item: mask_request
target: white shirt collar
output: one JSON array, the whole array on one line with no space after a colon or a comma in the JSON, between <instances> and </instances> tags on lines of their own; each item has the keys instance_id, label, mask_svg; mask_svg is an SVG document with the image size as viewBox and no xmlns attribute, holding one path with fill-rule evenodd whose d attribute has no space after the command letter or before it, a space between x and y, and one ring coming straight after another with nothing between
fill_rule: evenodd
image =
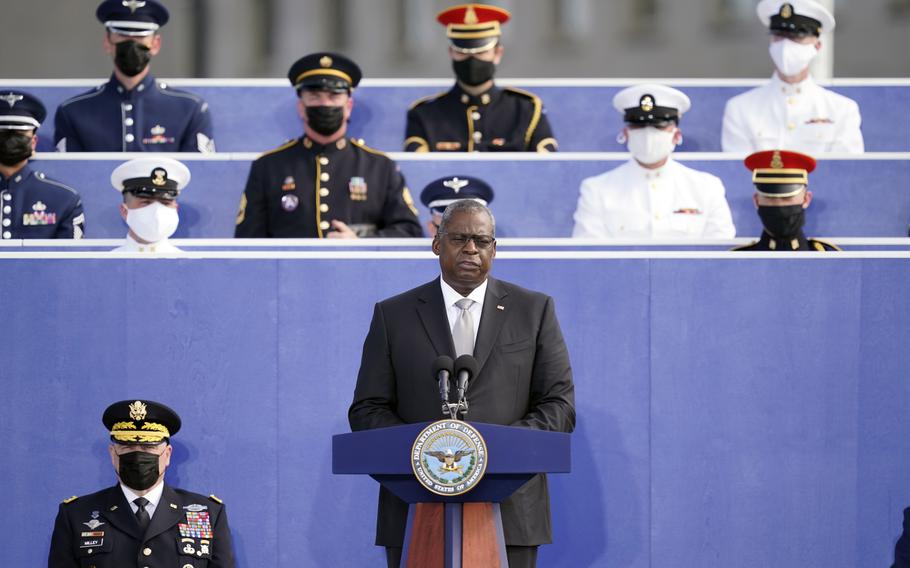
<instances>
[{"instance_id":1,"label":"white shirt collar","mask_svg":"<svg viewBox=\"0 0 910 568\"><path fill-rule=\"evenodd\" d=\"M643 176L649 179L653 177L661 177L667 174L675 165L675 163L671 154L664 165L655 169L644 168L638 161L633 158L629 159L631 163L638 172Z\"/></svg>"},{"instance_id":2,"label":"white shirt collar","mask_svg":"<svg viewBox=\"0 0 910 568\"><path fill-rule=\"evenodd\" d=\"M447 283L441 275L440 280L444 302L447 308L451 307L459 300L465 298ZM478 286L466 297L475 301L477 305L482 305L487 287L488 283L488 279L486 279Z\"/></svg>"},{"instance_id":3,"label":"white shirt collar","mask_svg":"<svg viewBox=\"0 0 910 568\"><path fill-rule=\"evenodd\" d=\"M149 501L149 505L145 506L151 517L156 509L163 493L164 482L163 478L154 488L142 497ZM138 507L132 502L139 497L135 492L121 482L120 487L124 495L131 507L136 508Z\"/></svg>"}]
</instances>

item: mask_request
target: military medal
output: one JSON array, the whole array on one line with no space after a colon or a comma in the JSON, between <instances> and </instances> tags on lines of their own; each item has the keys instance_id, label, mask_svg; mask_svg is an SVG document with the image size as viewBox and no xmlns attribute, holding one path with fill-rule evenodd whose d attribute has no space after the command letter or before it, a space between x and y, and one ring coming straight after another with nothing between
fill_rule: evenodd
<instances>
[{"instance_id":1,"label":"military medal","mask_svg":"<svg viewBox=\"0 0 910 568\"><path fill-rule=\"evenodd\" d=\"M349 182L350 199L353 201L367 201L367 184L364 178L359 176L357 177L352 177Z\"/></svg>"}]
</instances>

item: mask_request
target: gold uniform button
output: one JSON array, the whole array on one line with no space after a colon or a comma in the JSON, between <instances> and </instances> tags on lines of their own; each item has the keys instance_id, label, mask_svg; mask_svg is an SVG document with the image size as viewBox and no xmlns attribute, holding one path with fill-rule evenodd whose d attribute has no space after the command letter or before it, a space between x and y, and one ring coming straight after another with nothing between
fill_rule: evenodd
<instances>
[{"instance_id":1,"label":"gold uniform button","mask_svg":"<svg viewBox=\"0 0 910 568\"><path fill-rule=\"evenodd\" d=\"M325 197L329 195L329 191L328 188L322 187L321 189L320 187L319 193L321 197Z\"/></svg>"},{"instance_id":2,"label":"gold uniform button","mask_svg":"<svg viewBox=\"0 0 910 568\"><path fill-rule=\"evenodd\" d=\"M186 564L182 567L185 568L192 568L194 567L190 564Z\"/></svg>"},{"instance_id":3,"label":"gold uniform button","mask_svg":"<svg viewBox=\"0 0 910 568\"><path fill-rule=\"evenodd\" d=\"M152 553L152 549L147 547L143 549L143 555L148 556L150 556Z\"/></svg>"},{"instance_id":4,"label":"gold uniform button","mask_svg":"<svg viewBox=\"0 0 910 568\"><path fill-rule=\"evenodd\" d=\"M478 120L482 117L481 116L479 112L473 112L472 115L472 119L474 120Z\"/></svg>"},{"instance_id":5,"label":"gold uniform button","mask_svg":"<svg viewBox=\"0 0 910 568\"><path fill-rule=\"evenodd\" d=\"M787 128L790 130L792 130L796 128L796 127L795 123L791 123L793 122L789 123L788 122Z\"/></svg>"},{"instance_id":6,"label":"gold uniform button","mask_svg":"<svg viewBox=\"0 0 910 568\"><path fill-rule=\"evenodd\" d=\"M659 214L655 214L654 218L656 219L654 220L659 220L661 219L661 215Z\"/></svg>"},{"instance_id":7,"label":"gold uniform button","mask_svg":"<svg viewBox=\"0 0 910 568\"><path fill-rule=\"evenodd\" d=\"M482 138L482 133L478 131L475 131L473 134L473 139L476 141L480 141Z\"/></svg>"},{"instance_id":8,"label":"gold uniform button","mask_svg":"<svg viewBox=\"0 0 910 568\"><path fill-rule=\"evenodd\" d=\"M320 180L324 182L325 182L329 181L330 177L329 173L323 172L320 177Z\"/></svg>"},{"instance_id":9,"label":"gold uniform button","mask_svg":"<svg viewBox=\"0 0 910 568\"><path fill-rule=\"evenodd\" d=\"M328 230L330 227L330 223L327 221L322 221L320 224L321 231L322 230Z\"/></svg>"},{"instance_id":10,"label":"gold uniform button","mask_svg":"<svg viewBox=\"0 0 910 568\"><path fill-rule=\"evenodd\" d=\"M324 157L320 157L319 159L319 163L324 166L329 164L329 162L328 158Z\"/></svg>"},{"instance_id":11,"label":"gold uniform button","mask_svg":"<svg viewBox=\"0 0 910 568\"><path fill-rule=\"evenodd\" d=\"M320 211L323 213L325 213L329 211L329 205L324 203L320 205Z\"/></svg>"}]
</instances>

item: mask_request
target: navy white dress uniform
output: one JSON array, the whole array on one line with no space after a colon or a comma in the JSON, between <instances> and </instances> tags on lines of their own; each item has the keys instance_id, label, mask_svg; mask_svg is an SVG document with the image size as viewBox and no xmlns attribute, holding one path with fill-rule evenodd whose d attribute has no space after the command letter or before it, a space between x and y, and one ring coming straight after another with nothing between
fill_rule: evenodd
<instances>
[{"instance_id":1,"label":"navy white dress uniform","mask_svg":"<svg viewBox=\"0 0 910 568\"><path fill-rule=\"evenodd\" d=\"M558 144L552 132L542 101L537 95L520 89L494 87L477 95L468 94L457 82L449 91L418 100L408 110L404 150L417 152L440 151L522 151L551 152L557 150ZM511 14L502 8L480 4L465 4L445 10L438 15L437 20L446 27L451 49L466 54L473 54L493 49L498 45L501 33L501 25L509 20ZM494 64L481 62L472 57L463 64L479 66L478 70L460 70L461 63L455 63L455 71L460 81L481 84L493 78ZM476 75L477 81L472 81L466 75Z\"/></svg>"},{"instance_id":2,"label":"navy white dress uniform","mask_svg":"<svg viewBox=\"0 0 910 568\"><path fill-rule=\"evenodd\" d=\"M753 172L753 181L757 194L769 199L779 199L795 197L808 189L808 175L816 168L816 160L810 156L796 152L781 150L768 150L754 153L747 157L744 162L747 168ZM746 251L837 251L842 250L835 245L818 239L806 238L802 230L805 220L805 208L800 204L779 206L759 206L758 212L764 226L760 239L747 245L736 247L731 250Z\"/></svg>"},{"instance_id":3,"label":"navy white dress uniform","mask_svg":"<svg viewBox=\"0 0 910 568\"><path fill-rule=\"evenodd\" d=\"M236 220L235 238L325 238L332 229L330 222L335 219L344 222L360 237L421 237L422 233L414 204L404 179L396 164L384 154L365 145L362 140L341 138L324 146L305 135L261 156L252 164ZM354 62L338 54L316 53L300 59L291 67L288 78L298 92L305 89L351 92L361 79L361 71Z\"/></svg>"},{"instance_id":4,"label":"navy white dress uniform","mask_svg":"<svg viewBox=\"0 0 910 568\"><path fill-rule=\"evenodd\" d=\"M716 176L690 168L672 159L674 131L670 132L663 130L673 124L678 126L680 118L691 106L689 98L682 92L662 85L646 84L625 88L613 98L613 107L624 115L632 159L618 167L600 175L583 180L574 219L573 238L671 239L684 238L731 238L736 234L722 181ZM663 165L652 170L640 164L655 164L665 159Z\"/></svg>"},{"instance_id":5,"label":"navy white dress uniform","mask_svg":"<svg viewBox=\"0 0 910 568\"><path fill-rule=\"evenodd\" d=\"M68 498L60 505L50 545L48 568L123 568L134 567L163 568L231 568L235 565L230 531L224 505L217 497L188 492L161 482L142 497L147 501L142 507L151 519L140 520L139 506L134 502L139 496L123 482L87 496ZM137 400L114 403L105 411L103 421L109 431L113 443L131 446L153 445L168 441L180 429L180 420L174 411L158 402Z\"/></svg>"},{"instance_id":6,"label":"navy white dress uniform","mask_svg":"<svg viewBox=\"0 0 910 568\"><path fill-rule=\"evenodd\" d=\"M71 152L215 152L211 118L207 103L197 95L169 87L166 83L156 80L150 73L134 88L128 91L114 75L103 85L65 101L58 107L55 118L55 143L59 151ZM110 33L131 37L140 37L154 34L168 22L169 14L165 7L154 0L107 0L98 7L96 15Z\"/></svg>"},{"instance_id":7,"label":"navy white dress uniform","mask_svg":"<svg viewBox=\"0 0 910 568\"><path fill-rule=\"evenodd\" d=\"M8 177L0 172L0 237L5 240L14 239L34 239L79 238L84 237L85 219L81 198L75 189L48 177L28 164L28 158L32 155L31 140L47 114L45 108L40 100L26 92L13 90L0 91L0 161L9 168L21 163L25 164Z\"/></svg>"},{"instance_id":8,"label":"navy white dress uniform","mask_svg":"<svg viewBox=\"0 0 910 568\"><path fill-rule=\"evenodd\" d=\"M161 157L144 157L128 161L115 168L111 175L111 184L120 194L129 193L141 198L150 198L163 203L153 203L138 209L130 209L127 216L127 221L130 231L146 242L139 242L128 232L124 244L111 252L147 253L178 253L183 251L169 241L169 237L176 231L179 221L177 209L165 207L163 202L175 202L181 192L191 180L190 170L182 163L171 158Z\"/></svg>"},{"instance_id":9,"label":"navy white dress uniform","mask_svg":"<svg viewBox=\"0 0 910 568\"><path fill-rule=\"evenodd\" d=\"M811 0L763 0L757 7L759 17L772 33L785 38L772 44L772 56L778 69L769 82L730 99L727 103L723 118L722 151L748 153L769 149L787 149L815 155L828 152L863 153L864 147L859 106L855 101L819 86L810 75L799 83L791 84L780 79L780 67L804 57L802 69L790 69L785 72L795 75L804 69L814 55L814 45L800 45L786 38L793 37L818 37L821 33L834 31L835 23L833 16L822 6Z\"/></svg>"}]
</instances>

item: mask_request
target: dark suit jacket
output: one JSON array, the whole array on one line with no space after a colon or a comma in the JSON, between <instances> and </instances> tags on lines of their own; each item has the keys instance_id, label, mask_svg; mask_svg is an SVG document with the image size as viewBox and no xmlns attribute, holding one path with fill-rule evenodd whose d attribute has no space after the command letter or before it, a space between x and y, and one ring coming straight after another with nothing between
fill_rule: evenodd
<instances>
[{"instance_id":1,"label":"dark suit jacket","mask_svg":"<svg viewBox=\"0 0 910 568\"><path fill-rule=\"evenodd\" d=\"M150 568L234 568L231 535L223 505L212 498L174 488L165 484L162 496L144 535L119 485L61 504L57 516L49 553L48 568L90 567L99 568L124 568L132 566L146 566ZM181 537L178 524L187 524L187 507L198 510L201 506L208 513L213 536L205 539ZM199 553L207 546L208 553Z\"/></svg>"},{"instance_id":2,"label":"dark suit jacket","mask_svg":"<svg viewBox=\"0 0 910 568\"><path fill-rule=\"evenodd\" d=\"M501 424L553 431L572 432L575 423L574 388L567 349L556 317L552 298L506 282L489 278L474 354L480 370L468 388L466 396L469 402L468 421ZM353 431L443 419L437 384L432 375L432 364L440 354L454 357L455 353L439 279L377 304L365 343L353 402L349 412L349 420ZM501 505L506 544L531 546L548 543L552 540L546 476L534 477ZM408 506L388 491L380 489L376 545L402 547Z\"/></svg>"},{"instance_id":3,"label":"dark suit jacket","mask_svg":"<svg viewBox=\"0 0 910 568\"><path fill-rule=\"evenodd\" d=\"M910 568L910 507L904 510L903 532L895 546L895 559L892 568Z\"/></svg>"}]
</instances>

